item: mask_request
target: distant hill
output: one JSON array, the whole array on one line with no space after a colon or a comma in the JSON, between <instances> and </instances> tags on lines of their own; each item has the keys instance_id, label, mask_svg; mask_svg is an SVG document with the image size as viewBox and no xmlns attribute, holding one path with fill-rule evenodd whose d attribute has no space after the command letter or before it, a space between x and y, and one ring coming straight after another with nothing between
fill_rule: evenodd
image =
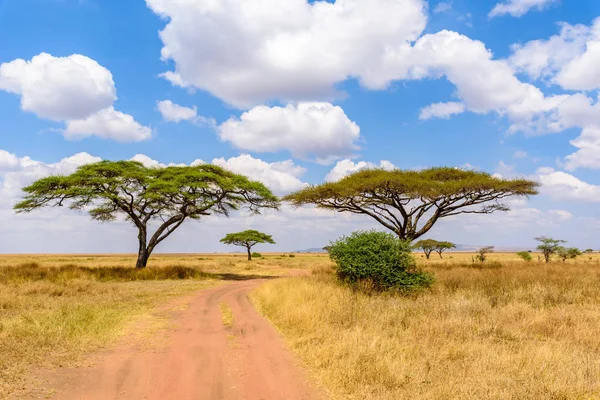
<instances>
[{"instance_id":1,"label":"distant hill","mask_svg":"<svg viewBox=\"0 0 600 400\"><path fill-rule=\"evenodd\" d=\"M321 248L308 248L310 249L301 250L297 250L292 253L326 253L326 251Z\"/></svg>"}]
</instances>

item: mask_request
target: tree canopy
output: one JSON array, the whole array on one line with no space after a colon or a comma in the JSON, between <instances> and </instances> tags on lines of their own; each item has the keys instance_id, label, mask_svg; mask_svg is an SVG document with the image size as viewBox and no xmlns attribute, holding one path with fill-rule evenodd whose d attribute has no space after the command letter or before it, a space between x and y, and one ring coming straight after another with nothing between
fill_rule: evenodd
<instances>
[{"instance_id":1,"label":"tree canopy","mask_svg":"<svg viewBox=\"0 0 600 400\"><path fill-rule=\"evenodd\" d=\"M562 244L567 242L563 240L559 240L544 236L534 238L537 241L541 243L537 247L543 254L546 264L550 261L551 256L557 253L562 248Z\"/></svg>"},{"instance_id":2,"label":"tree canopy","mask_svg":"<svg viewBox=\"0 0 600 400\"><path fill-rule=\"evenodd\" d=\"M442 253L447 250L452 249L456 247L453 243L445 241L439 241L431 239L425 239L419 241L413 245L413 248L418 249L422 249L427 259L429 259L432 252L437 252L441 259L442 257Z\"/></svg>"},{"instance_id":3,"label":"tree canopy","mask_svg":"<svg viewBox=\"0 0 600 400\"><path fill-rule=\"evenodd\" d=\"M252 259L251 248L255 245L259 243L264 243L275 244L275 242L272 238L272 236L255 230L247 230L242 232L228 234L220 240L220 242L233 245L246 247L249 262Z\"/></svg>"},{"instance_id":4,"label":"tree canopy","mask_svg":"<svg viewBox=\"0 0 600 400\"><path fill-rule=\"evenodd\" d=\"M233 211L245 209L252 213L259 213L262 208L279 209L279 199L265 186L242 175L236 174L214 165L206 164L195 166L171 166L163 168L149 168L136 161L104 161L79 167L73 174L66 176L52 176L40 179L23 189L26 194L23 200L13 207L18 213L29 212L46 206L59 207L69 204L71 209L86 210L93 219L99 221L112 221L123 215L138 228L139 249L136 267L143 268L155 247L165 239L187 219L198 220L213 214L228 215ZM151 236L147 230L152 221L159 225Z\"/></svg>"},{"instance_id":5,"label":"tree canopy","mask_svg":"<svg viewBox=\"0 0 600 400\"><path fill-rule=\"evenodd\" d=\"M522 179L501 179L484 172L469 171L448 167L438 167L422 170L399 170L367 169L356 172L336 182L331 182L305 188L285 196L284 200L296 206L313 204L321 208L370 216L402 239L414 240L426 234L440 218L463 214L488 214L498 211L506 211L510 208L502 201L508 198L518 196L528 196L537 194L538 182Z\"/></svg>"}]
</instances>

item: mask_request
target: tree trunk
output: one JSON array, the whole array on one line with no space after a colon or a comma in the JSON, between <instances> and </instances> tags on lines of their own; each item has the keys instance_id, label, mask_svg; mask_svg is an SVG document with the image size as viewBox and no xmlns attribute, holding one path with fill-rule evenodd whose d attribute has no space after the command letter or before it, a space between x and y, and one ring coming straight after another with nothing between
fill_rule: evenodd
<instances>
[{"instance_id":1,"label":"tree trunk","mask_svg":"<svg viewBox=\"0 0 600 400\"><path fill-rule=\"evenodd\" d=\"M147 266L147 262L149 258L150 254L144 245L144 248L140 248L138 254L138 256L136 264L136 269L142 269L146 267Z\"/></svg>"},{"instance_id":2,"label":"tree trunk","mask_svg":"<svg viewBox=\"0 0 600 400\"><path fill-rule=\"evenodd\" d=\"M138 239L139 241L138 256L136 264L136 269L142 269L146 267L148 259L150 255L146 242L147 238L146 228L139 227Z\"/></svg>"},{"instance_id":3,"label":"tree trunk","mask_svg":"<svg viewBox=\"0 0 600 400\"><path fill-rule=\"evenodd\" d=\"M252 260L251 251L251 247L249 246L245 246L247 247L247 251L248 261L251 261Z\"/></svg>"}]
</instances>

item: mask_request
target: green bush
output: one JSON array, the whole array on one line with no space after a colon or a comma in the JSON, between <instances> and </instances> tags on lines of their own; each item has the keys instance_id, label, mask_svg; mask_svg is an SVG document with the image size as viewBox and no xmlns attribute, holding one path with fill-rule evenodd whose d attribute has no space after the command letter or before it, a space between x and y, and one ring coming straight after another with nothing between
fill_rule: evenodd
<instances>
[{"instance_id":1,"label":"green bush","mask_svg":"<svg viewBox=\"0 0 600 400\"><path fill-rule=\"evenodd\" d=\"M329 255L336 265L336 271L339 278L344 281L362 286L368 286L378 290L394 288L399 289L410 289L430 286L434 279L432 275L421 271L417 269L410 243L399 240L395 235L383 232L373 231L357 231L330 244Z\"/></svg>"},{"instance_id":2,"label":"green bush","mask_svg":"<svg viewBox=\"0 0 600 400\"><path fill-rule=\"evenodd\" d=\"M262 254L257 252L253 252L251 255L252 258L261 258L262 256Z\"/></svg>"},{"instance_id":3,"label":"green bush","mask_svg":"<svg viewBox=\"0 0 600 400\"><path fill-rule=\"evenodd\" d=\"M289 254L289 258L293 258L296 256L293 254Z\"/></svg>"},{"instance_id":4,"label":"green bush","mask_svg":"<svg viewBox=\"0 0 600 400\"><path fill-rule=\"evenodd\" d=\"M520 251L522 252L518 252L517 255L518 256L523 259L523 260L528 262L532 261L532 254L531 256L530 252L524 251Z\"/></svg>"}]
</instances>

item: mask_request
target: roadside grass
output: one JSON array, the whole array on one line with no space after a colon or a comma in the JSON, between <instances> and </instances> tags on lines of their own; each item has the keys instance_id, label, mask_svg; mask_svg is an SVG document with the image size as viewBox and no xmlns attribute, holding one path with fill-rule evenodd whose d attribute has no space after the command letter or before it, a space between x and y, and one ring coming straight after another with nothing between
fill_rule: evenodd
<instances>
[{"instance_id":1,"label":"roadside grass","mask_svg":"<svg viewBox=\"0 0 600 400\"><path fill-rule=\"evenodd\" d=\"M446 261L418 260L421 267L436 274L437 281L431 289L406 296L370 294L352 290L336 281L330 268L320 266L312 276L270 281L253 292L252 299L257 308L278 328L291 347L333 399L591 399L600 398L600 268L599 262L590 263L587 256L566 262L544 263L519 261L512 254L494 254L483 264L470 262L472 254L447 253Z\"/></svg>"},{"instance_id":2,"label":"roadside grass","mask_svg":"<svg viewBox=\"0 0 600 400\"><path fill-rule=\"evenodd\" d=\"M219 306L220 306L221 315L222 319L222 322L225 327L232 327L233 325L233 314L231 308L225 302L221 302Z\"/></svg>"},{"instance_id":3,"label":"roadside grass","mask_svg":"<svg viewBox=\"0 0 600 400\"><path fill-rule=\"evenodd\" d=\"M113 343L124 334L129 334L128 328L137 321L143 320L147 326L155 326L153 310L170 299L218 284L222 280L237 280L282 275L293 269L301 269L303 264L316 265L320 262L327 263L327 257L316 257L311 264L309 255L304 262L280 261L279 255L270 255L258 261L248 262L240 255L158 255L150 260L149 266L143 270L135 270L135 256L64 255L1 255L0 260L0 399L29 385L27 371L33 368L75 365L82 355L98 350Z\"/></svg>"}]
</instances>

